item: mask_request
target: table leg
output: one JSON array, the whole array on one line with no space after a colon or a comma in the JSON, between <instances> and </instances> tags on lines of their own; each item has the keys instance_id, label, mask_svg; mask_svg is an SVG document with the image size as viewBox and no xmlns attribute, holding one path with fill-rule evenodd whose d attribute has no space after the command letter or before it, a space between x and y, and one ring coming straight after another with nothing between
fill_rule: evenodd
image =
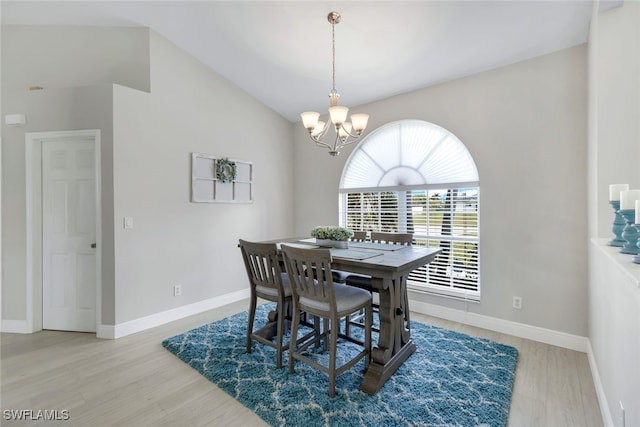
<instances>
[{"instance_id":1,"label":"table leg","mask_svg":"<svg viewBox=\"0 0 640 427\"><path fill-rule=\"evenodd\" d=\"M267 322L256 334L260 335L269 340L272 340L277 334L277 324L278 314L277 310L273 310L268 313L268 318ZM284 308L284 314L285 318L284 329L285 332L289 331L291 327L292 311L292 303L286 302ZM301 325L308 325L311 323L308 322L306 313L301 313Z\"/></svg>"},{"instance_id":2,"label":"table leg","mask_svg":"<svg viewBox=\"0 0 640 427\"><path fill-rule=\"evenodd\" d=\"M407 287L406 276L402 276L400 280L400 284L401 292L400 296L402 299L401 308L403 315L403 321L399 322L401 329L400 333L401 335L401 346L405 345L409 342L411 338L410 323L410 311L409 307Z\"/></svg>"},{"instance_id":3,"label":"table leg","mask_svg":"<svg viewBox=\"0 0 640 427\"><path fill-rule=\"evenodd\" d=\"M374 287L379 290L380 300L380 332L377 345L372 348L372 359L361 386L361 390L371 395L375 394L406 359L415 351L416 347L410 337L408 301L406 290L406 278L402 276L385 284L379 279L374 279L378 283L373 283Z\"/></svg>"}]
</instances>

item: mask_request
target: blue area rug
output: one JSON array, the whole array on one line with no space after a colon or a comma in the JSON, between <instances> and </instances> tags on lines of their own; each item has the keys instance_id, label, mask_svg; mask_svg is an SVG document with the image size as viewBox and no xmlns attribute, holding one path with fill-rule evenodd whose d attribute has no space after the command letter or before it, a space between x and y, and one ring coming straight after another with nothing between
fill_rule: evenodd
<instances>
[{"instance_id":1,"label":"blue area rug","mask_svg":"<svg viewBox=\"0 0 640 427\"><path fill-rule=\"evenodd\" d=\"M328 397L328 379L326 375L301 362L296 362L294 374L289 375L287 370L288 352L284 352L284 365L282 369L275 368L275 349L254 342L251 355L245 352L247 311L197 328L163 341L163 346L208 379L254 412L269 424L276 426L505 426L507 422L518 354L515 348L487 340L412 321L412 337L417 346L416 352L400 367L374 397L359 391L364 371L364 360L336 379L336 398ZM268 304L258 308L256 326L267 322L267 313L275 306ZM358 350L344 342L339 345L341 357L348 357L350 352ZM325 355L318 352L317 357L322 359Z\"/></svg>"}]
</instances>

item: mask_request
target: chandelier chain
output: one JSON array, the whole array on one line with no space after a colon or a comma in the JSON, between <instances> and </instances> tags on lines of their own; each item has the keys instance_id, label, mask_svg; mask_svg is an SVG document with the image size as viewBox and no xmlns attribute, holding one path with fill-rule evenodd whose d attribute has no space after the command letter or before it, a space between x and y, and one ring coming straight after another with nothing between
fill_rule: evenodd
<instances>
[{"instance_id":1,"label":"chandelier chain","mask_svg":"<svg viewBox=\"0 0 640 427\"><path fill-rule=\"evenodd\" d=\"M335 22L332 22L332 62L333 66L332 70L333 90L333 92L336 92L336 82L335 84L336 78L336 65L335 67L336 60L335 35Z\"/></svg>"}]
</instances>

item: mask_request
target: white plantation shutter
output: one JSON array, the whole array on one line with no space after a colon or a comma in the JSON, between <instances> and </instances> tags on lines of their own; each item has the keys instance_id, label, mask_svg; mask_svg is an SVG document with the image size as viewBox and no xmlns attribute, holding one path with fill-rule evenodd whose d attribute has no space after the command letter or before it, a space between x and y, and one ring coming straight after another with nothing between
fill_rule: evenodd
<instances>
[{"instance_id":1,"label":"white plantation shutter","mask_svg":"<svg viewBox=\"0 0 640 427\"><path fill-rule=\"evenodd\" d=\"M412 272L408 282L413 289L422 290L471 299L479 299L479 189L477 168L464 144L446 129L430 123L416 120L407 120L389 124L374 131L353 151L344 168L340 189L340 223L354 230L400 232L414 232L414 244L443 248L441 254L431 263Z\"/></svg>"},{"instance_id":2,"label":"white plantation shutter","mask_svg":"<svg viewBox=\"0 0 640 427\"><path fill-rule=\"evenodd\" d=\"M463 143L454 135L442 127L424 121L407 120L388 124L374 131L361 142L357 149L353 151L343 171L340 188L341 192L352 190L378 189L382 187L393 189L457 183L468 183L477 186L478 174L474 161Z\"/></svg>"},{"instance_id":3,"label":"white plantation shutter","mask_svg":"<svg viewBox=\"0 0 640 427\"><path fill-rule=\"evenodd\" d=\"M432 247L439 247L443 250L432 263L412 272L409 278L409 283L418 286L422 285L439 289L444 293L455 294L479 293L479 217L478 213L479 197L478 187L434 190L412 191L411 204L415 243Z\"/></svg>"}]
</instances>

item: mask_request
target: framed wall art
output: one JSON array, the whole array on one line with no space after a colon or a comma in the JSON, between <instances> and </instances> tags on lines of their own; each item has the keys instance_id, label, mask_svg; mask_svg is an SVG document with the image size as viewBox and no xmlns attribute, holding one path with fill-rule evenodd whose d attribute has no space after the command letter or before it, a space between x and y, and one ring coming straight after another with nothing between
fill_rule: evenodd
<instances>
[{"instance_id":1,"label":"framed wall art","mask_svg":"<svg viewBox=\"0 0 640 427\"><path fill-rule=\"evenodd\" d=\"M192 153L191 166L192 175L191 186L191 201L195 203L251 203L253 199L253 166L251 162L214 156L198 153Z\"/></svg>"}]
</instances>

